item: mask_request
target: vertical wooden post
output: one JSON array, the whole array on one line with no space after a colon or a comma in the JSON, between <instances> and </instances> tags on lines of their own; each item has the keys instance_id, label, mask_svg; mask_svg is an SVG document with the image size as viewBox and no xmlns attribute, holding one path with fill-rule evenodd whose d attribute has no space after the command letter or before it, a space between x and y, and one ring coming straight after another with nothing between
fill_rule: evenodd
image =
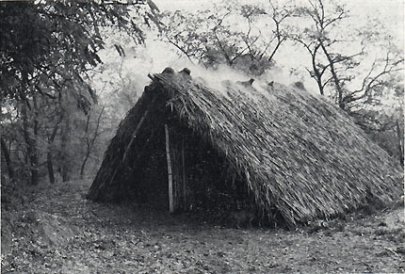
<instances>
[{"instance_id":1,"label":"vertical wooden post","mask_svg":"<svg viewBox=\"0 0 405 274\"><path fill-rule=\"evenodd\" d=\"M186 189L186 178L185 161L185 150L184 145L185 147L184 141L184 137L182 141L181 154L181 158L182 166L181 164L182 170L182 183L183 183L182 187L183 193L182 192L183 200L183 209L186 209L187 203L187 199L186 194L187 196Z\"/></svg>"},{"instance_id":2,"label":"vertical wooden post","mask_svg":"<svg viewBox=\"0 0 405 274\"><path fill-rule=\"evenodd\" d=\"M170 154L170 149L169 132L167 124L165 124L165 136L167 165L168 173L168 186L169 206L169 211L170 213L174 213L174 208L173 189L173 179L172 166Z\"/></svg>"}]
</instances>

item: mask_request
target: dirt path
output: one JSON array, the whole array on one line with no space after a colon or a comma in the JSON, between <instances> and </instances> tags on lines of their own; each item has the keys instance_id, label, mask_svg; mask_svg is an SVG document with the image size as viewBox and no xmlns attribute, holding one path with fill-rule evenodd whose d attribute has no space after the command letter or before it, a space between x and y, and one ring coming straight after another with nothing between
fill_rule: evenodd
<instances>
[{"instance_id":1,"label":"dirt path","mask_svg":"<svg viewBox=\"0 0 405 274\"><path fill-rule=\"evenodd\" d=\"M172 217L162 213L135 210L127 206L97 204L86 200L84 196L89 186L89 182L76 181L36 191L31 199L24 204L18 211L2 213L2 273L264 273L297 272L317 273L334 272L368 272L401 273L405 272L404 241L405 237L403 213L403 208L347 222L331 222L328 227L312 233L307 228L294 231L255 229L227 229L205 224L198 224L187 221L184 217Z\"/></svg>"}]
</instances>

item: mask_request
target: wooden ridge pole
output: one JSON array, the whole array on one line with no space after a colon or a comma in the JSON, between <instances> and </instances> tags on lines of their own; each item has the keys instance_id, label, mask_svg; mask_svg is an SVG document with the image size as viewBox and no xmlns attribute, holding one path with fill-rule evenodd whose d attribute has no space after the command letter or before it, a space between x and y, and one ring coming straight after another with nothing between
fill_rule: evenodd
<instances>
[{"instance_id":1,"label":"wooden ridge pole","mask_svg":"<svg viewBox=\"0 0 405 274\"><path fill-rule=\"evenodd\" d=\"M129 152L130 148L132 145L137 136L137 134L144 122L147 115L148 115L149 111L149 110L156 100L157 97L154 97L151 102L149 107L146 109L136 127L134 131L132 132L130 141L129 141L128 145L127 145L122 158L120 162L118 162L116 167L110 180L109 181L110 186L113 182L113 180L114 180L118 170L124 162L125 162ZM105 184L101 184L99 187L99 188L103 186Z\"/></svg>"},{"instance_id":2,"label":"wooden ridge pole","mask_svg":"<svg viewBox=\"0 0 405 274\"><path fill-rule=\"evenodd\" d=\"M150 109L153 105L156 100L157 97L154 97L151 102L150 105L145 111L137 125L135 129L131 135L131 138L125 150L122 158L122 162L125 162L126 159L128 154L129 150L137 136L137 134L145 120L146 116L147 116Z\"/></svg>"},{"instance_id":3,"label":"wooden ridge pole","mask_svg":"<svg viewBox=\"0 0 405 274\"><path fill-rule=\"evenodd\" d=\"M174 213L174 208L173 189L173 179L172 166L170 154L170 147L169 132L167 124L165 124L165 136L167 165L168 173L168 186L169 206L169 211L170 213Z\"/></svg>"},{"instance_id":4,"label":"wooden ridge pole","mask_svg":"<svg viewBox=\"0 0 405 274\"><path fill-rule=\"evenodd\" d=\"M148 113L148 111L147 109L141 118L135 129L131 135L131 137L130 141L127 146L123 155L122 162L125 162L126 159L128 154L129 150L137 136L137 134L141 127Z\"/></svg>"},{"instance_id":5,"label":"wooden ridge pole","mask_svg":"<svg viewBox=\"0 0 405 274\"><path fill-rule=\"evenodd\" d=\"M123 163L124 163L126 159L130 148L136 137L138 132L142 125L145 119L147 114L148 114L148 110L147 109L141 118L135 129L131 135L131 138L125 150L122 158L120 162L119 162L114 170L113 174L110 179L109 182L110 186L112 184L113 180L114 180L118 170ZM103 186L105 184L101 184L99 187L99 188Z\"/></svg>"}]
</instances>

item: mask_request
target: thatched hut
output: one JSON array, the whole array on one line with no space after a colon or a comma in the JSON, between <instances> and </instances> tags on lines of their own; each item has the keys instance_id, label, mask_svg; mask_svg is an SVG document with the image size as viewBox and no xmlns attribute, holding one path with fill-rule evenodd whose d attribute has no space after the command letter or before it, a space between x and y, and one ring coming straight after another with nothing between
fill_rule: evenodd
<instances>
[{"instance_id":1,"label":"thatched hut","mask_svg":"<svg viewBox=\"0 0 405 274\"><path fill-rule=\"evenodd\" d=\"M275 83L270 84L245 82L223 82L221 88L211 89L201 81L192 80L187 70L176 74L169 68L160 74L149 75L152 81L136 104L121 123L105 154L105 158L89 191L89 198L96 201L117 201L128 199L173 212L198 208L220 208L230 210L253 205L260 210L262 219L277 215L290 225L320 217L327 218L357 209L371 202L385 205L391 203L401 195L402 185L399 168L385 151L371 141L353 122L346 114L325 100L293 86L288 87Z\"/></svg>"}]
</instances>

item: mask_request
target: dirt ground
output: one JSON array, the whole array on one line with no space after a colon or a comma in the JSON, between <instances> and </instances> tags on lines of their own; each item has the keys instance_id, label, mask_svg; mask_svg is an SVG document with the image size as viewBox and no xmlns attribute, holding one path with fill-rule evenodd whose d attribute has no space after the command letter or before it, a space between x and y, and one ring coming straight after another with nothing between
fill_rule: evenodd
<instances>
[{"instance_id":1,"label":"dirt ground","mask_svg":"<svg viewBox=\"0 0 405 274\"><path fill-rule=\"evenodd\" d=\"M351 215L346 222L336 220L317 227L300 228L295 231L256 228L242 229L225 228L209 224L192 222L183 216L172 216L162 213L135 209L131 206L98 204L85 199L85 194L89 187L90 181L74 181L53 186L36 188L29 198L24 198L17 210L2 211L2 273L277 273L300 272L312 273L341 272L405 273L405 249L404 212L403 208L381 212L368 216Z\"/></svg>"}]
</instances>

